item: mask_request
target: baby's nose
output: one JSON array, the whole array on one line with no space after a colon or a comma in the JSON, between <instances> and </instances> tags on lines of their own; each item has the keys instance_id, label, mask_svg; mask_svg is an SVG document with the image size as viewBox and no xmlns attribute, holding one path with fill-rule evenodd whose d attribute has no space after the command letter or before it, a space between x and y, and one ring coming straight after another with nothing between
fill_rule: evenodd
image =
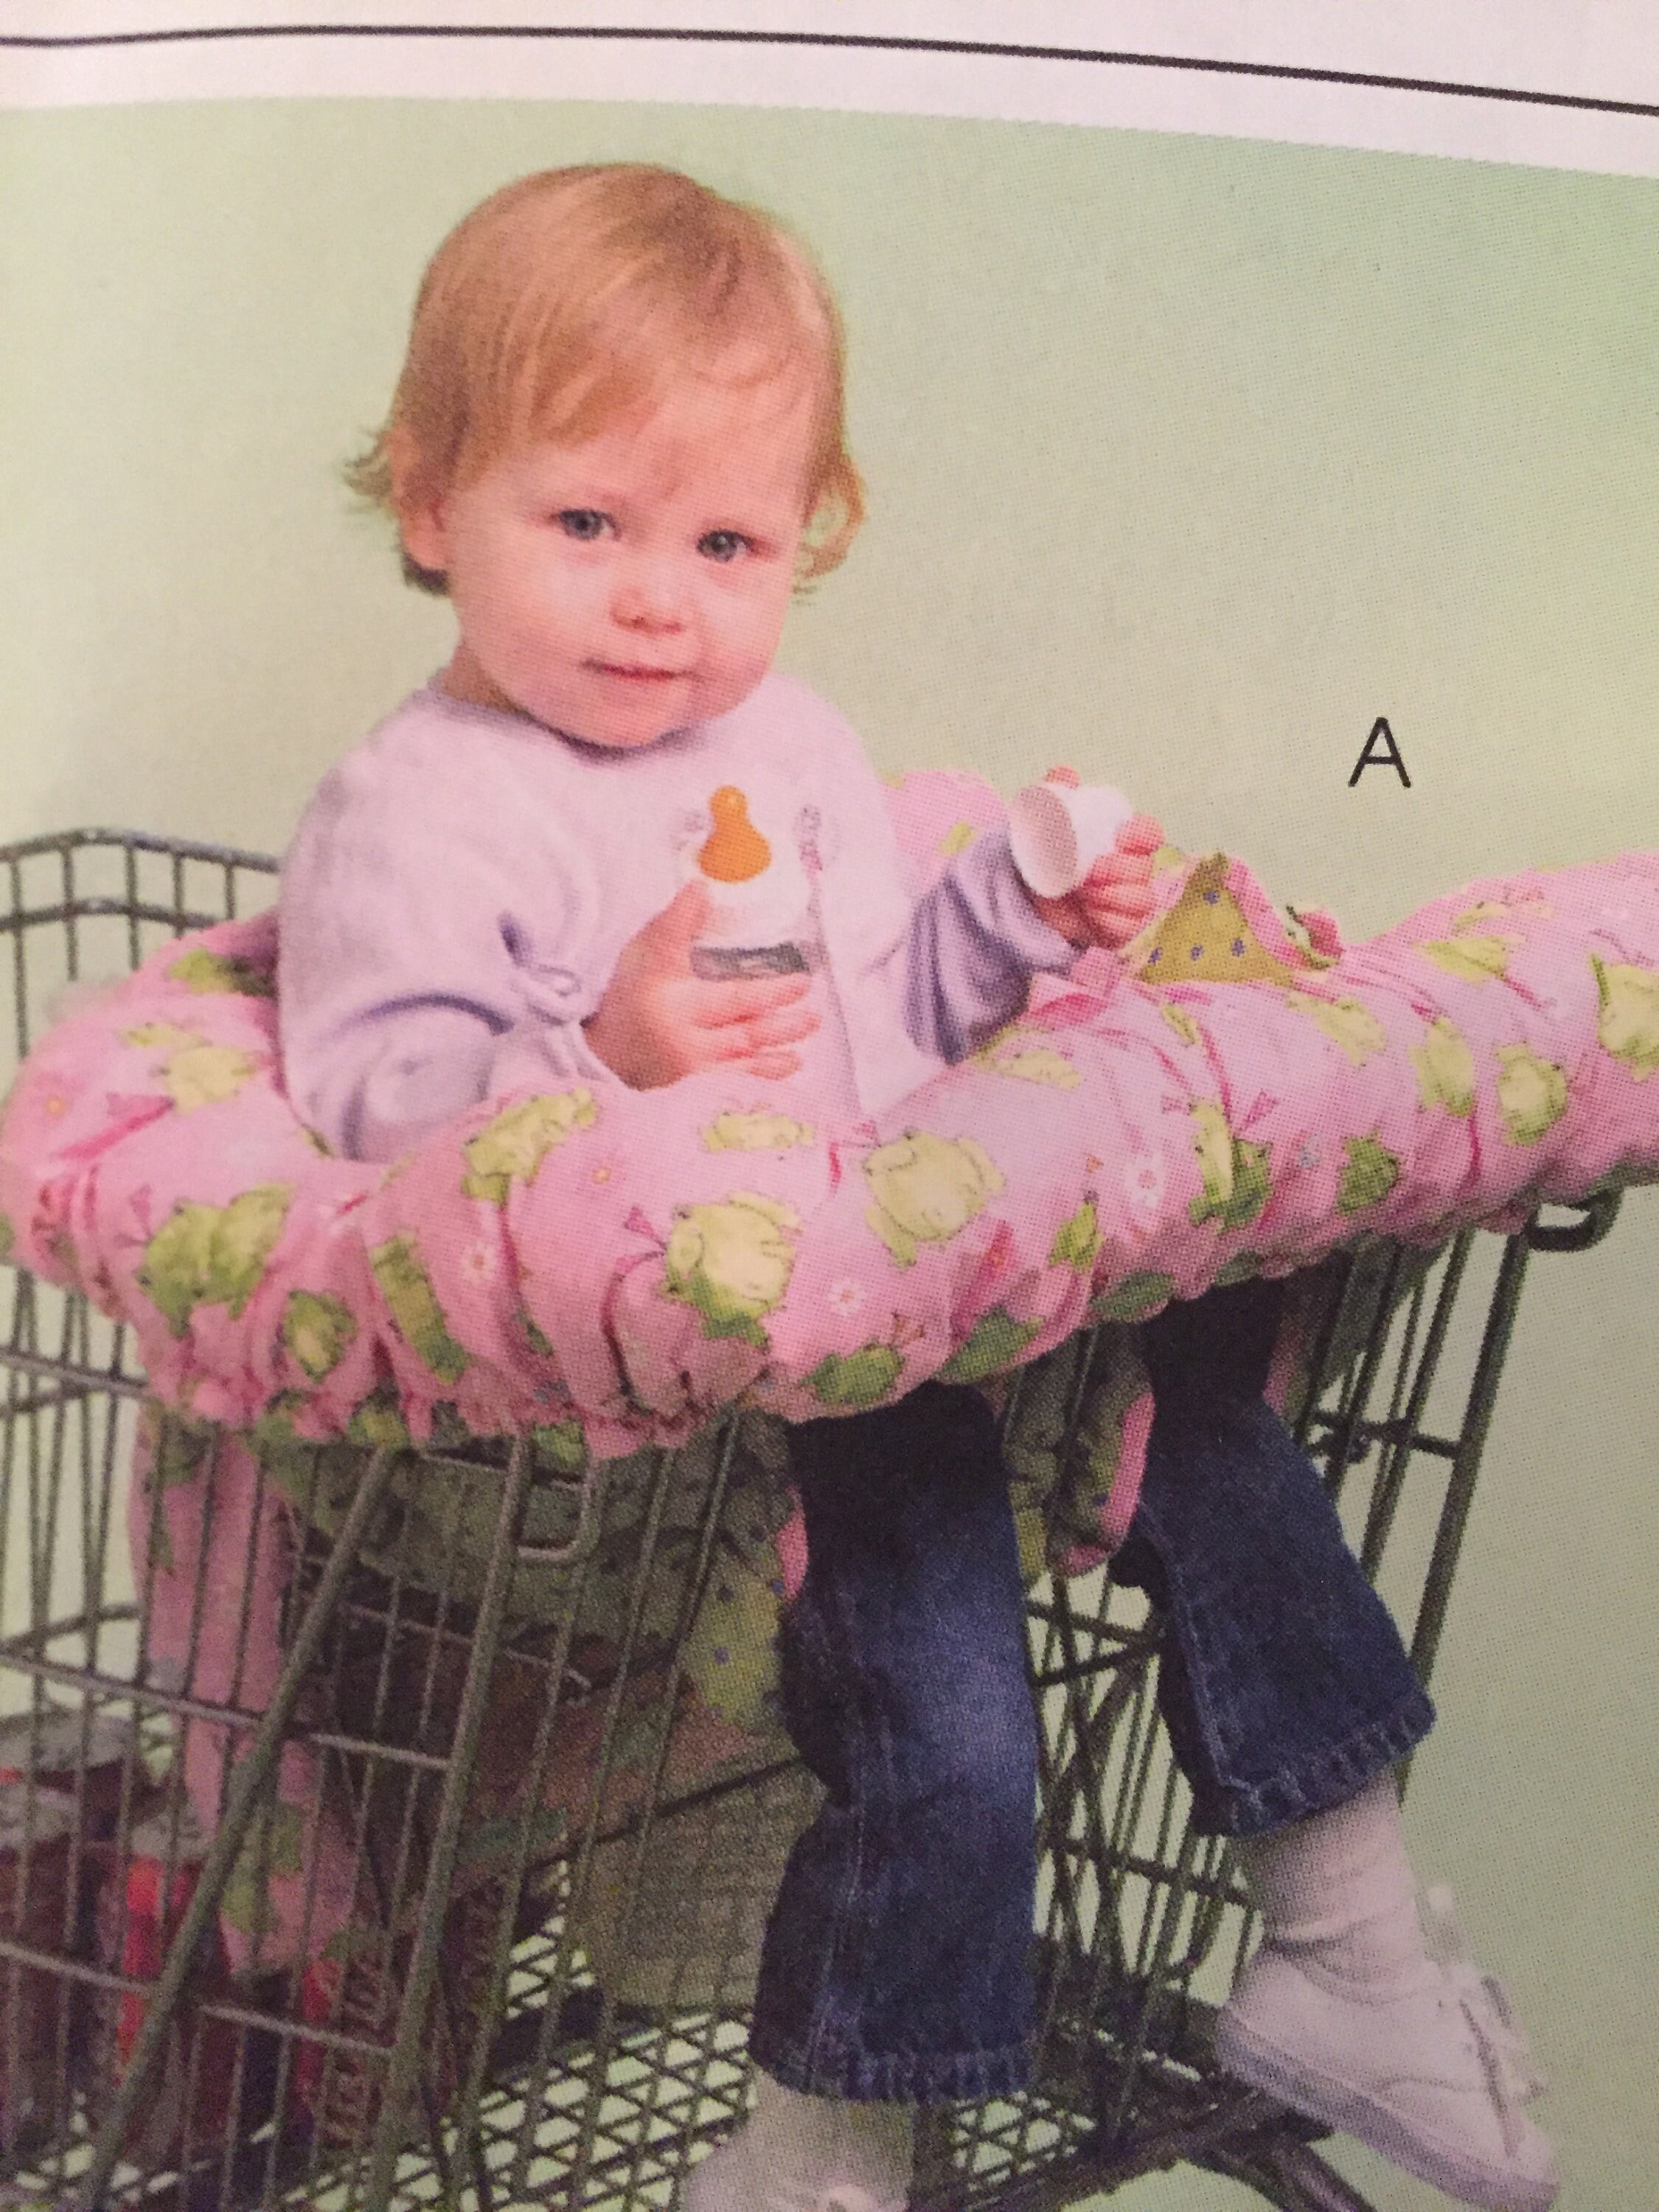
<instances>
[{"instance_id":1,"label":"baby's nose","mask_svg":"<svg viewBox=\"0 0 1659 2212\"><path fill-rule=\"evenodd\" d=\"M675 628L684 621L684 599L677 578L667 566L642 562L633 567L625 576L618 580L613 604L616 619L631 627Z\"/></svg>"}]
</instances>

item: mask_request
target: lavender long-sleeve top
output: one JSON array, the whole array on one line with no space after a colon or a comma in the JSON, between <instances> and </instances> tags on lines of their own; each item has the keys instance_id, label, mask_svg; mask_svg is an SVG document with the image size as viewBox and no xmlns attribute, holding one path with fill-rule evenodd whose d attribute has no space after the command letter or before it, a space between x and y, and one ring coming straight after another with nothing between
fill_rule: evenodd
<instances>
[{"instance_id":1,"label":"lavender long-sleeve top","mask_svg":"<svg viewBox=\"0 0 1659 2212\"><path fill-rule=\"evenodd\" d=\"M847 1097L873 1115L967 1052L1020 1009L1032 974L1068 969L1075 949L1039 919L1018 882L1003 832L982 833L920 900L914 898L881 787L853 731L801 684L774 673L732 713L627 752L582 745L522 717L455 701L433 684L413 695L325 777L305 813L282 870L279 999L286 1080L296 1110L341 1153L387 1159L465 1108L501 1091L574 1077L599 1085L617 1080L588 1049L581 1024L597 1010L623 947L680 889L688 848L705 834L710 793L726 783L750 793L757 820L797 839L814 874L827 1018Z\"/></svg>"}]
</instances>

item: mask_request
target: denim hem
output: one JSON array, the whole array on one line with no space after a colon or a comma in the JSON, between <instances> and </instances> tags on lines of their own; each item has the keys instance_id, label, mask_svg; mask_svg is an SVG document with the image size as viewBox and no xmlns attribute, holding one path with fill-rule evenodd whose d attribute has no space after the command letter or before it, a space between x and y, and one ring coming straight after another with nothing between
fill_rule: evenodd
<instances>
[{"instance_id":1,"label":"denim hem","mask_svg":"<svg viewBox=\"0 0 1659 2212\"><path fill-rule=\"evenodd\" d=\"M854 2102L889 2102L918 2106L980 2103L1014 2094L1030 2087L1035 2063L1034 2038L995 2050L946 2054L909 2052L876 2054L848 2050L836 2056L819 2051L811 2063L800 2045L774 2047L751 2030L750 2050L752 2061L771 2077L799 2094Z\"/></svg>"},{"instance_id":2,"label":"denim hem","mask_svg":"<svg viewBox=\"0 0 1659 2212\"><path fill-rule=\"evenodd\" d=\"M1317 1756L1252 1785L1222 1785L1194 1808L1193 1825L1200 1833L1247 1837L1269 1832L1346 1802L1422 1741L1435 1723L1435 1708L1420 1685L1411 1691L1392 1713L1373 1720L1339 1743L1322 1747Z\"/></svg>"}]
</instances>

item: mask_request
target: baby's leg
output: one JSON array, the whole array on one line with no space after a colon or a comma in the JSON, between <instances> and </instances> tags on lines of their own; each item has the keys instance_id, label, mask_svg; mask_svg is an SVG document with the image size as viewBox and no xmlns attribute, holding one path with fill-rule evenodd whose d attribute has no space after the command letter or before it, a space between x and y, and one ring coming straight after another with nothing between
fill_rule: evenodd
<instances>
[{"instance_id":1,"label":"baby's leg","mask_svg":"<svg viewBox=\"0 0 1659 2212\"><path fill-rule=\"evenodd\" d=\"M1316 1468L1261 1398L1282 1300L1278 1285L1249 1284L1170 1308L1144 1328L1141 1344L1157 1406L1139 1510L1115 1571L1152 1595L1170 1629L1161 1665L1162 1705L1204 1830L1243 1837L1267 1832L1346 1802L1411 1751L1433 1724L1433 1710L1411 1666L1393 1620L1358 1565Z\"/></svg>"},{"instance_id":2,"label":"baby's leg","mask_svg":"<svg viewBox=\"0 0 1659 2212\"><path fill-rule=\"evenodd\" d=\"M1117 1570L1153 1595L1170 1626L1160 1670L1161 1704L1203 1828L1234 1836L1264 1923L1264 1941L1221 2015L1217 2048L1230 2070L1351 2134L1461 2199L1510 2212L1545 2212L1556 2190L1548 2143L1516 2106L1525 2088L1501 2012L1472 1970L1454 1984L1425 1944L1390 1767L1425 1734L1434 1717L1392 1621L1350 1553L1316 1469L1261 1399L1279 1304L1271 1286L1249 1285L1168 1312L1146 1331L1145 1350L1158 1406L1139 1510Z\"/></svg>"},{"instance_id":3,"label":"baby's leg","mask_svg":"<svg viewBox=\"0 0 1659 2212\"><path fill-rule=\"evenodd\" d=\"M793 1457L805 1514L810 1566L784 1629L784 1701L792 1736L828 1792L823 1810L793 1851L766 1935L750 2047L763 2076L753 2121L691 2177L690 2212L901 2203L909 2179L910 2106L1004 2095L1025 2083L1030 2065L1036 1734L1026 1669L1024 1597L1014 1528L994 1419L975 1394L928 1385L888 1410L797 1429Z\"/></svg>"}]
</instances>

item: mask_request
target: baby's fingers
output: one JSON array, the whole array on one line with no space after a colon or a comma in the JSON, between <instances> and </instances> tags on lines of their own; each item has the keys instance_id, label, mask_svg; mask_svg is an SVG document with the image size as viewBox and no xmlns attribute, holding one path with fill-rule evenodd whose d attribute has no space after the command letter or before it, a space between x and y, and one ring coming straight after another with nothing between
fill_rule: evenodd
<instances>
[{"instance_id":1,"label":"baby's fingers","mask_svg":"<svg viewBox=\"0 0 1659 2212\"><path fill-rule=\"evenodd\" d=\"M763 996L757 1009L755 998L734 1012L728 1007L723 1009L724 1018L703 1024L708 1055L713 1063L749 1065L760 1057L793 1045L814 1033L820 1027L820 1018L815 1008L800 1001L798 995L784 1004L768 1006ZM787 1054L792 1066L799 1064L797 1054Z\"/></svg>"},{"instance_id":2,"label":"baby's fingers","mask_svg":"<svg viewBox=\"0 0 1659 2212\"><path fill-rule=\"evenodd\" d=\"M810 977L799 974L767 978L749 978L709 984L703 988L696 999L695 1018L701 1027L715 1029L757 1021L804 1000L810 988ZM817 1017L813 1015L811 1026L817 1027Z\"/></svg>"},{"instance_id":3,"label":"baby's fingers","mask_svg":"<svg viewBox=\"0 0 1659 2212\"><path fill-rule=\"evenodd\" d=\"M1083 901L1085 915L1091 928L1097 929L1104 925L1125 924L1133 928L1140 927L1152 913L1154 902L1151 891L1140 887L1119 885L1098 893L1086 893Z\"/></svg>"},{"instance_id":4,"label":"baby's fingers","mask_svg":"<svg viewBox=\"0 0 1659 2212\"><path fill-rule=\"evenodd\" d=\"M1085 892L1082 901L1084 919L1091 940L1115 951L1136 935L1149 918L1154 905L1152 893L1145 886L1120 885Z\"/></svg>"},{"instance_id":5,"label":"baby's fingers","mask_svg":"<svg viewBox=\"0 0 1659 2212\"><path fill-rule=\"evenodd\" d=\"M779 1048L772 1048L727 1065L732 1065L744 1073L765 1080L781 1080L798 1073L801 1064L799 1054Z\"/></svg>"},{"instance_id":6,"label":"baby's fingers","mask_svg":"<svg viewBox=\"0 0 1659 2212\"><path fill-rule=\"evenodd\" d=\"M769 1015L756 1017L737 1026L755 1047L765 1048L793 1044L813 1034L820 1027L820 1016L809 1006L783 1008Z\"/></svg>"},{"instance_id":7,"label":"baby's fingers","mask_svg":"<svg viewBox=\"0 0 1659 2212\"><path fill-rule=\"evenodd\" d=\"M1118 850L1098 857L1092 864L1083 886L1085 895L1101 892L1109 887L1129 885L1145 886L1149 884L1152 872L1151 857L1144 853L1127 853Z\"/></svg>"},{"instance_id":8,"label":"baby's fingers","mask_svg":"<svg viewBox=\"0 0 1659 2212\"><path fill-rule=\"evenodd\" d=\"M1117 833L1115 848L1118 853L1150 855L1160 849L1167 841L1162 826L1155 818L1143 813L1135 813Z\"/></svg>"}]
</instances>

